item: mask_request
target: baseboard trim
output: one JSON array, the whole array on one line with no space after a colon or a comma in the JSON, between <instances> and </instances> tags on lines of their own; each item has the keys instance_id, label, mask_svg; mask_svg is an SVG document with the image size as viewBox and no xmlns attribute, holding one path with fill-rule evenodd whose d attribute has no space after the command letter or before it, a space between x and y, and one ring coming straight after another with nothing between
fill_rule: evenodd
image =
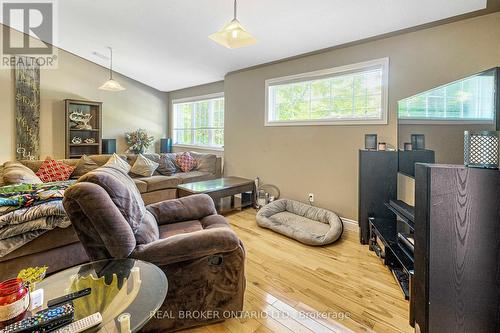
<instances>
[{"instance_id":1,"label":"baseboard trim","mask_svg":"<svg viewBox=\"0 0 500 333\"><path fill-rule=\"evenodd\" d=\"M357 221L341 217L341 219L343 223L345 229L348 230L358 232L359 230L359 226Z\"/></svg>"}]
</instances>

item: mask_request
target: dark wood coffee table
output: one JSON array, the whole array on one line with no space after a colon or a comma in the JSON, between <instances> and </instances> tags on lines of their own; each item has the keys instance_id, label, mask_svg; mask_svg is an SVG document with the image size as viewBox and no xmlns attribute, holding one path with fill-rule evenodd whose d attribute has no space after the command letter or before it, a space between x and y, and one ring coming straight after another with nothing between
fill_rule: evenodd
<instances>
[{"instance_id":1,"label":"dark wood coffee table","mask_svg":"<svg viewBox=\"0 0 500 333\"><path fill-rule=\"evenodd\" d=\"M217 179L177 185L178 197L183 197L195 194L208 194L213 200L217 210L219 213L224 211L251 206L254 204L255 188L254 180L237 177L226 177ZM230 209L223 209L221 203L221 199L225 198L230 197L231 202ZM235 195L241 194L240 204L236 206Z\"/></svg>"}]
</instances>

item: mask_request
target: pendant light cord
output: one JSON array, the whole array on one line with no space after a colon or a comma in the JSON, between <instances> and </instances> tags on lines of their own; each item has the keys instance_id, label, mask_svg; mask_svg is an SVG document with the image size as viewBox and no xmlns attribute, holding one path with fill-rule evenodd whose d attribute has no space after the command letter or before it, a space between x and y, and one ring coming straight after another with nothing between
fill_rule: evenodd
<instances>
[{"instance_id":1,"label":"pendant light cord","mask_svg":"<svg viewBox=\"0 0 500 333\"><path fill-rule=\"evenodd\" d=\"M108 47L110 51L110 80L112 79L113 65L113 52L112 48L108 46Z\"/></svg>"},{"instance_id":2,"label":"pendant light cord","mask_svg":"<svg viewBox=\"0 0 500 333\"><path fill-rule=\"evenodd\" d=\"M237 0L234 0L234 20L236 20L237 16Z\"/></svg>"}]
</instances>

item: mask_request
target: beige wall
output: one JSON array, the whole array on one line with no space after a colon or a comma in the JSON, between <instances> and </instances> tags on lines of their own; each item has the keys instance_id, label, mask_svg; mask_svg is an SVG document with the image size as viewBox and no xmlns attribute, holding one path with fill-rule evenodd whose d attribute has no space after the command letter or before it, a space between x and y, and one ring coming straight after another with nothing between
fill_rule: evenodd
<instances>
[{"instance_id":1,"label":"beige wall","mask_svg":"<svg viewBox=\"0 0 500 333\"><path fill-rule=\"evenodd\" d=\"M252 178L258 176L265 182L277 185L285 197L306 201L309 192L315 193L316 205L331 209L348 218L357 219L358 165L358 149L363 147L364 133L377 133L380 140L396 145L396 108L398 100L485 69L500 65L500 12L489 15L387 38L243 71L228 74L225 79L225 173ZM264 127L265 90L264 85L267 79L339 66L384 57L390 57L389 90L389 124L373 126L328 126Z\"/></svg>"},{"instance_id":2,"label":"beige wall","mask_svg":"<svg viewBox=\"0 0 500 333\"><path fill-rule=\"evenodd\" d=\"M425 143L426 149L435 151L435 162L441 164L464 164L464 131L495 130L495 125L491 124L449 124L445 125L441 124L429 124L425 125L421 124L405 124L398 127L399 145L401 149L405 142L410 142L411 134L425 134Z\"/></svg>"},{"instance_id":3,"label":"beige wall","mask_svg":"<svg viewBox=\"0 0 500 333\"><path fill-rule=\"evenodd\" d=\"M400 173L398 173L397 183L398 181L397 190L397 199L401 200L405 202L410 205L415 206L415 179Z\"/></svg>"},{"instance_id":4,"label":"beige wall","mask_svg":"<svg viewBox=\"0 0 500 333\"><path fill-rule=\"evenodd\" d=\"M171 109L173 100L201 96L224 92L224 81L220 81L216 82L202 85L174 91L168 93L169 122L169 124L173 123L171 121L172 114ZM195 151L203 153L210 153L215 154L218 156L224 156L224 150L214 150L193 148L179 147L173 147L174 152L191 151ZM170 127L169 132L171 136L171 134Z\"/></svg>"},{"instance_id":5,"label":"beige wall","mask_svg":"<svg viewBox=\"0 0 500 333\"><path fill-rule=\"evenodd\" d=\"M109 92L96 89L107 79L108 71L104 68L62 50L58 50L59 64L57 70L41 70L40 85L41 90L40 143L40 153L41 159L48 155L57 158L63 158L65 153L64 99L83 99L103 102L103 138L116 138L118 151L122 152L127 148L124 141L124 133L139 128L147 129L156 139L155 150L159 149L159 139L167 136L167 98L166 94L143 84L117 74L113 76L128 90L121 92ZM15 158L14 77L13 70L0 69L0 110L2 117L0 124L0 162Z\"/></svg>"}]
</instances>

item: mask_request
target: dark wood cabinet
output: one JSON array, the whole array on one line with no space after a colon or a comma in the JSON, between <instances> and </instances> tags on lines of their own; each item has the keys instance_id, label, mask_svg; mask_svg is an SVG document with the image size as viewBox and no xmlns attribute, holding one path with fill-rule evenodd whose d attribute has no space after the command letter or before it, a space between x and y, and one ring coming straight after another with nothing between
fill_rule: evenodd
<instances>
[{"instance_id":1,"label":"dark wood cabinet","mask_svg":"<svg viewBox=\"0 0 500 333\"><path fill-rule=\"evenodd\" d=\"M392 199L396 199L397 193L397 182L398 156L396 151L377 151L359 150L359 175L358 180L359 184L358 203L358 218L360 230L360 242L363 244L369 244L369 218L374 217L382 219L394 219L394 214L384 205Z\"/></svg>"},{"instance_id":2,"label":"dark wood cabinet","mask_svg":"<svg viewBox=\"0 0 500 333\"><path fill-rule=\"evenodd\" d=\"M66 158L80 158L83 154L92 155L101 154L102 144L102 103L98 102L77 100L70 100L65 100L66 148ZM86 124L79 121L75 121L75 119L85 119Z\"/></svg>"},{"instance_id":3,"label":"dark wood cabinet","mask_svg":"<svg viewBox=\"0 0 500 333\"><path fill-rule=\"evenodd\" d=\"M481 333L500 332L500 172L496 170L477 169L446 165L417 164L416 170L415 207L415 273L412 285L412 294L416 331L426 333L448 333L470 332Z\"/></svg>"}]
</instances>

